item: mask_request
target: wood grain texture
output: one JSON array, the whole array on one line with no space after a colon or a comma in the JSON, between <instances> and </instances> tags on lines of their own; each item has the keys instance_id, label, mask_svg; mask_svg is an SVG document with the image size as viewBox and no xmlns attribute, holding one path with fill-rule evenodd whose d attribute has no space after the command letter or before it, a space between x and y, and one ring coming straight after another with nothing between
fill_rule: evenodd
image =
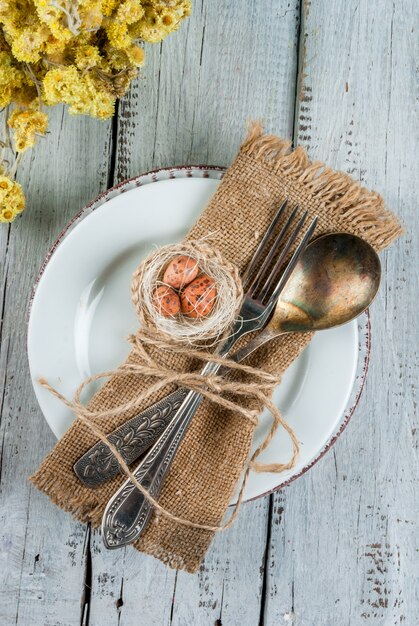
<instances>
[{"instance_id":1,"label":"wood grain texture","mask_svg":"<svg viewBox=\"0 0 419 626\"><path fill-rule=\"evenodd\" d=\"M0 486L0 623L6 625L43 624L47 626L59 624L79 624L85 564L86 529L63 512L48 504L46 500L29 485L27 478L54 444L54 437L43 419L33 393L26 359L26 315L33 282L48 249L66 223L90 199L106 188L110 143L110 124L65 116L62 109L56 108L51 114L49 135L27 159L18 175L27 193L28 207L23 218L8 227L2 224L2 236L8 244L0 249L3 258L2 285L3 307L0 350L1 410L0 439L1 443Z\"/></svg>"},{"instance_id":2,"label":"wood grain texture","mask_svg":"<svg viewBox=\"0 0 419 626\"><path fill-rule=\"evenodd\" d=\"M326 160L332 166L348 172L362 183L381 192L391 208L402 217L407 233L383 258L384 279L380 295L372 307L372 357L365 392L347 430L321 462L284 492L276 496L272 521L264 625L363 624L385 625L417 623L417 573L418 535L416 530L418 477L416 392L418 356L418 331L414 293L418 291L417 259L419 229L415 183L419 155L417 126L414 113L417 81L413 50L417 35L417 11L415 2L381 2L379 15L371 3L334 1L332 20L329 6L315 2L305 7L302 58L297 108L296 137L314 159Z\"/></svg>"},{"instance_id":3,"label":"wood grain texture","mask_svg":"<svg viewBox=\"0 0 419 626\"><path fill-rule=\"evenodd\" d=\"M138 553L131 549L124 549L120 551L108 551L104 548L100 533L95 530L92 540L92 571L90 605L89 626L101 626L105 624L127 626L138 623L154 626L169 624L171 614L176 572L167 568L158 561Z\"/></svg>"},{"instance_id":4,"label":"wood grain texture","mask_svg":"<svg viewBox=\"0 0 419 626\"><path fill-rule=\"evenodd\" d=\"M415 189L419 140L414 112L418 80L415 56L419 12L414 0L382 1L379 8L363 0L323 2L273 0L216 2L195 0L193 14L174 36L147 50L147 63L141 77L120 104L114 124L69 117L58 108L51 115L51 134L30 156L19 174L31 204L23 218L10 227L0 228L0 411L0 624L30 626L170 626L255 626L416 625L418 612L417 546L417 410L416 399L418 335L416 305L419 234ZM228 165L240 144L246 119L262 118L266 128L307 147L310 155L347 172L382 193L405 222L406 236L384 256L385 281L372 311L373 352L366 388L359 407L344 435L317 466L281 493L245 505L234 528L216 537L197 576L173 572L155 560L128 549L118 552L105 552L99 534L76 523L29 486L26 479L55 442L34 399L27 367L25 347L25 316L32 283L47 250L68 220L88 201L115 182L156 167L189 163Z\"/></svg>"},{"instance_id":5,"label":"wood grain texture","mask_svg":"<svg viewBox=\"0 0 419 626\"><path fill-rule=\"evenodd\" d=\"M197 575L192 576L180 571L177 576L172 621L173 626L182 626L186 624L258 624L259 620L263 589L262 581L265 562L266 537L269 515L268 499L264 498L244 505L236 525L231 529L217 535Z\"/></svg>"},{"instance_id":6,"label":"wood grain texture","mask_svg":"<svg viewBox=\"0 0 419 626\"><path fill-rule=\"evenodd\" d=\"M299 6L297 1L289 2L271 0L261 3L257 0L220 3L196 0L192 16L174 36L168 38L160 45L149 49L147 65L144 74L120 105L117 162L116 166L117 180L123 179L155 167L189 164L227 165L232 161L243 138L246 122L251 119L263 119L267 128L291 137L293 124Z\"/></svg>"}]
</instances>

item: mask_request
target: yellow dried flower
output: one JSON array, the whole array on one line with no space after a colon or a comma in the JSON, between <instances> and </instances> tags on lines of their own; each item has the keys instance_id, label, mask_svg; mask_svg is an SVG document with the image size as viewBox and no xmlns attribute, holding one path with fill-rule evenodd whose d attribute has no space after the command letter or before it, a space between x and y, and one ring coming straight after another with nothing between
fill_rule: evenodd
<instances>
[{"instance_id":1,"label":"yellow dried flower","mask_svg":"<svg viewBox=\"0 0 419 626\"><path fill-rule=\"evenodd\" d=\"M99 50L96 46L88 45L84 45L77 48L75 52L75 63L78 69L82 70L86 70L94 67L100 63L101 59L100 55Z\"/></svg>"},{"instance_id":2,"label":"yellow dried flower","mask_svg":"<svg viewBox=\"0 0 419 626\"><path fill-rule=\"evenodd\" d=\"M57 104L61 102L68 104L72 104L76 99L80 97L80 93L79 74L76 67L72 66L50 69L46 74L43 82L44 98L46 104L51 105Z\"/></svg>"},{"instance_id":3,"label":"yellow dried flower","mask_svg":"<svg viewBox=\"0 0 419 626\"><path fill-rule=\"evenodd\" d=\"M57 42L62 42L64 45L70 41L74 36L74 35L68 27L68 21L66 20L66 16L62 9L60 4L51 2L51 0L34 0L34 2L39 20L48 27L50 33Z\"/></svg>"},{"instance_id":4,"label":"yellow dried flower","mask_svg":"<svg viewBox=\"0 0 419 626\"><path fill-rule=\"evenodd\" d=\"M50 27L59 25L63 29L65 28L64 19L64 14L62 10L50 0L34 0L35 9L38 16L41 22L46 24Z\"/></svg>"},{"instance_id":5,"label":"yellow dried flower","mask_svg":"<svg viewBox=\"0 0 419 626\"><path fill-rule=\"evenodd\" d=\"M56 68L49 71L46 75L43 82L44 92L44 98L47 104L53 105L62 102L68 105L70 114L85 114L104 119L112 116L114 111L115 97L108 93L97 90L97 84L89 74L82 75L73 65L65 68Z\"/></svg>"},{"instance_id":6,"label":"yellow dried flower","mask_svg":"<svg viewBox=\"0 0 419 626\"><path fill-rule=\"evenodd\" d=\"M115 99L123 96L126 92L130 83L137 74L137 69L133 66L129 67L126 67L115 74L113 73L99 72L94 78L95 82L101 86L105 92Z\"/></svg>"},{"instance_id":7,"label":"yellow dried flower","mask_svg":"<svg viewBox=\"0 0 419 626\"><path fill-rule=\"evenodd\" d=\"M119 0L102 0L102 11L104 16L109 17L111 16L114 10L117 5Z\"/></svg>"},{"instance_id":8,"label":"yellow dried flower","mask_svg":"<svg viewBox=\"0 0 419 626\"><path fill-rule=\"evenodd\" d=\"M107 44L104 49L106 56L105 58L110 70L122 70L129 66L130 62L128 58L127 51L113 48Z\"/></svg>"},{"instance_id":9,"label":"yellow dried flower","mask_svg":"<svg viewBox=\"0 0 419 626\"><path fill-rule=\"evenodd\" d=\"M123 23L117 23L113 21L108 20L105 26L105 29L110 45L118 49L123 49L129 47L131 44L132 40L128 32L128 28L127 24Z\"/></svg>"},{"instance_id":10,"label":"yellow dried flower","mask_svg":"<svg viewBox=\"0 0 419 626\"><path fill-rule=\"evenodd\" d=\"M136 45L132 45L125 51L129 61L136 66L140 66L143 65L145 56L144 49Z\"/></svg>"},{"instance_id":11,"label":"yellow dried flower","mask_svg":"<svg viewBox=\"0 0 419 626\"><path fill-rule=\"evenodd\" d=\"M19 61L27 63L34 63L38 62L44 49L46 41L49 35L48 31L41 28L34 30L31 28L26 28L14 37L12 45L12 52L15 58Z\"/></svg>"},{"instance_id":12,"label":"yellow dried flower","mask_svg":"<svg viewBox=\"0 0 419 626\"><path fill-rule=\"evenodd\" d=\"M88 30L95 31L100 28L103 18L102 0L85 0L82 2L78 1L80 6L79 11L81 26L81 32L84 29Z\"/></svg>"},{"instance_id":13,"label":"yellow dried flower","mask_svg":"<svg viewBox=\"0 0 419 626\"><path fill-rule=\"evenodd\" d=\"M144 16L144 10L141 4L138 0L124 0L119 6L113 19L119 23L124 23L128 25L138 21Z\"/></svg>"},{"instance_id":14,"label":"yellow dried flower","mask_svg":"<svg viewBox=\"0 0 419 626\"><path fill-rule=\"evenodd\" d=\"M3 175L0 175L0 197L3 199L7 194L13 187L14 181L7 177Z\"/></svg>"},{"instance_id":15,"label":"yellow dried flower","mask_svg":"<svg viewBox=\"0 0 419 626\"><path fill-rule=\"evenodd\" d=\"M11 221L25 206L22 189L13 179L22 154L36 143L37 137L46 134L48 116L41 111L42 105L67 104L70 114L85 114L105 120L113 115L116 99L125 94L144 61L143 41L159 42L178 27L180 21L190 14L191 0L0 0L0 109L12 103L18 106L9 117L8 124L13 131L14 147L19 154L11 166L9 157L0 163L0 221ZM7 136L1 142L4 151L14 151Z\"/></svg>"},{"instance_id":16,"label":"yellow dried flower","mask_svg":"<svg viewBox=\"0 0 419 626\"><path fill-rule=\"evenodd\" d=\"M115 101L117 99L110 94L103 92L98 92L95 96L91 104L91 115L100 119L107 119L113 116L114 113Z\"/></svg>"},{"instance_id":17,"label":"yellow dried flower","mask_svg":"<svg viewBox=\"0 0 419 626\"><path fill-rule=\"evenodd\" d=\"M113 97L123 95L137 72L133 70L144 63L144 49L137 44L138 37L151 42L158 42L177 27L180 21L189 14L191 5L190 0L18 0L0 0L0 104L4 106L13 101L26 105L31 102L39 90L47 104L68 103L72 113L98 114L101 118L109 115L114 105ZM31 142L18 142L22 147ZM2 29L5 39L1 38ZM82 77L80 73L90 75Z\"/></svg>"},{"instance_id":18,"label":"yellow dried flower","mask_svg":"<svg viewBox=\"0 0 419 626\"><path fill-rule=\"evenodd\" d=\"M0 175L0 223L12 222L18 214L24 210L25 206L25 199L21 185L15 181L4 175Z\"/></svg>"},{"instance_id":19,"label":"yellow dried flower","mask_svg":"<svg viewBox=\"0 0 419 626\"><path fill-rule=\"evenodd\" d=\"M144 17L130 27L129 32L133 38L140 38L150 43L158 43L169 34L178 28L181 21L191 13L191 4L190 0L174 0L167 2L161 0L145 2L143 4L145 10Z\"/></svg>"},{"instance_id":20,"label":"yellow dried flower","mask_svg":"<svg viewBox=\"0 0 419 626\"><path fill-rule=\"evenodd\" d=\"M1 87L0 92L0 108L3 108L11 102L15 91L22 88L25 82L25 74L20 70L13 66L12 61L12 57L7 52L3 51L0 54L0 83Z\"/></svg>"},{"instance_id":21,"label":"yellow dried flower","mask_svg":"<svg viewBox=\"0 0 419 626\"><path fill-rule=\"evenodd\" d=\"M37 135L45 135L48 125L48 116L40 111L24 110L15 109L10 116L8 120L8 124L14 131L14 137L15 147L18 152L23 152L35 145L37 139Z\"/></svg>"}]
</instances>

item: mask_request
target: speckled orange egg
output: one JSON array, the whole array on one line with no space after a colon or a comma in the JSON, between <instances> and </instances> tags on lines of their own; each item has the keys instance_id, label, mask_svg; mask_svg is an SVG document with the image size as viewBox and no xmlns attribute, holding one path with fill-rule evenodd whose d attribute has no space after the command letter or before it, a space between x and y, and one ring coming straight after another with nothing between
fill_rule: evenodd
<instances>
[{"instance_id":1,"label":"speckled orange egg","mask_svg":"<svg viewBox=\"0 0 419 626\"><path fill-rule=\"evenodd\" d=\"M179 255L172 260L168 265L164 273L163 280L165 283L176 289L181 289L186 285L187 285L197 277L199 270L197 262L191 257L184 255Z\"/></svg>"},{"instance_id":2,"label":"speckled orange egg","mask_svg":"<svg viewBox=\"0 0 419 626\"><path fill-rule=\"evenodd\" d=\"M208 316L213 308L217 296L217 292L214 280L206 274L201 274L185 288L180 294L181 310L184 315L193 318L202 318Z\"/></svg>"},{"instance_id":3,"label":"speckled orange egg","mask_svg":"<svg viewBox=\"0 0 419 626\"><path fill-rule=\"evenodd\" d=\"M161 286L157 287L153 295L153 304L157 312L164 317L174 317L180 312L180 300L178 294L171 288L162 284Z\"/></svg>"}]
</instances>

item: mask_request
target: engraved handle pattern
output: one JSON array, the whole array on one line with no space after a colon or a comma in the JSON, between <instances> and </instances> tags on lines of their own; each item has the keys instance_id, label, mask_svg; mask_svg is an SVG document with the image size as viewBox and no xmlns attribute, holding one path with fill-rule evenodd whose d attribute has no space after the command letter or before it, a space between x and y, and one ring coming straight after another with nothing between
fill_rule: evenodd
<instances>
[{"instance_id":1,"label":"engraved handle pattern","mask_svg":"<svg viewBox=\"0 0 419 626\"><path fill-rule=\"evenodd\" d=\"M188 389L178 388L177 390L149 407L141 413L115 429L107 438L114 444L128 465L134 462L150 448L168 425L188 394ZM106 481L112 478L120 472L120 466L107 445L99 441L74 464L74 471L82 483L89 488L96 488ZM238 362L242 361L261 345L276 336L266 329L228 358ZM219 374L224 375L229 369L222 367Z\"/></svg>"},{"instance_id":2,"label":"engraved handle pattern","mask_svg":"<svg viewBox=\"0 0 419 626\"><path fill-rule=\"evenodd\" d=\"M195 392L189 392L181 408L171 423L134 472L135 476L154 498L158 498L166 476L185 433L198 407L203 400L203 396ZM134 541L146 526L149 520L153 507L132 482L128 479L114 495L105 510L102 522L102 535L105 546L109 549L119 548Z\"/></svg>"},{"instance_id":3,"label":"engraved handle pattern","mask_svg":"<svg viewBox=\"0 0 419 626\"><path fill-rule=\"evenodd\" d=\"M168 395L116 429L107 438L116 448L128 465L140 457L154 442L165 429L188 394L188 390L184 388L179 388L174 392ZM77 461L74 466L74 471L83 484L90 488L96 488L108 479L112 478L120 472L120 465L107 445L101 441L96 444Z\"/></svg>"}]
</instances>

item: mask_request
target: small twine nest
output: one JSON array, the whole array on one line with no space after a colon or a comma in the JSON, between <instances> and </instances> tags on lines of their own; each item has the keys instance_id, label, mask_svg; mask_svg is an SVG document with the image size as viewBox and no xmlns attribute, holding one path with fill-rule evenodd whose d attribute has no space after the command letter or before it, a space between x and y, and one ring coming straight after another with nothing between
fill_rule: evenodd
<instances>
[{"instance_id":1,"label":"small twine nest","mask_svg":"<svg viewBox=\"0 0 419 626\"><path fill-rule=\"evenodd\" d=\"M202 240L197 240L184 243L167 245L155 250L143 260L133 275L131 288L132 292L132 299L142 326L156 330L169 339L181 343L196 345L208 344L209 340L216 341L227 331L234 321L239 310L243 295L243 290L238 270L236 266L222 258L220 253ZM189 318L180 314L175 317L165 317L156 310L153 300L154 293L157 287L165 284L162 279L165 269L174 258L181 255L192 257L197 263L201 274L206 274L214 280L217 291L216 299L212 309L208 316L201 318Z\"/></svg>"}]
</instances>

